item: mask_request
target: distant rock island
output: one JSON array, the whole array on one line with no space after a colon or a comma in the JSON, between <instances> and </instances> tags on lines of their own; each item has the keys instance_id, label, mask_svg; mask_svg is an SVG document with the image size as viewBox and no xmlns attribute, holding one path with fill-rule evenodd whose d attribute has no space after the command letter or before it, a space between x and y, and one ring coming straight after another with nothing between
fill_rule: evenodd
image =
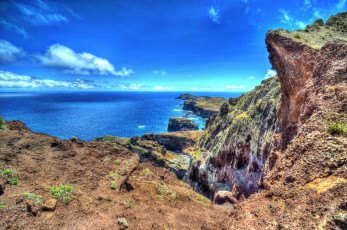
<instances>
[{"instance_id":1,"label":"distant rock island","mask_svg":"<svg viewBox=\"0 0 347 230\"><path fill-rule=\"evenodd\" d=\"M183 94L178 97L174 99L184 100L183 109L182 107L183 110L192 111L192 113L198 116L200 116L204 118L208 118L219 112L220 108L224 103L228 102L228 100L222 97L197 96L196 96L189 94Z\"/></svg>"}]
</instances>

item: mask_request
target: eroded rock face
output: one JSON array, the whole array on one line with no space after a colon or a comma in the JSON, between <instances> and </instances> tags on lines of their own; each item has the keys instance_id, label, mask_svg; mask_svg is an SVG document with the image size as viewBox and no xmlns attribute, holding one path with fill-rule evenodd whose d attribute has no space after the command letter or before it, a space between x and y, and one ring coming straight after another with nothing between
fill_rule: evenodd
<instances>
[{"instance_id":1,"label":"eroded rock face","mask_svg":"<svg viewBox=\"0 0 347 230\"><path fill-rule=\"evenodd\" d=\"M185 179L196 190L213 199L218 192L230 190L234 197L230 197L226 200L238 200L243 199L258 190L263 176L268 169L266 165L269 153L276 143L273 143L273 136L280 131L279 124L276 114L280 100L280 86L277 77L262 81L261 85L256 87L253 91L247 93L236 99L229 100L229 103L223 104L218 115L211 117L206 124L206 131L193 152L193 161L189 168L188 172Z\"/></svg>"},{"instance_id":2,"label":"eroded rock face","mask_svg":"<svg viewBox=\"0 0 347 230\"><path fill-rule=\"evenodd\" d=\"M199 127L191 120L187 118L179 117L171 117L169 120L168 126L168 130L169 132L186 131L192 131L199 130Z\"/></svg>"}]
</instances>

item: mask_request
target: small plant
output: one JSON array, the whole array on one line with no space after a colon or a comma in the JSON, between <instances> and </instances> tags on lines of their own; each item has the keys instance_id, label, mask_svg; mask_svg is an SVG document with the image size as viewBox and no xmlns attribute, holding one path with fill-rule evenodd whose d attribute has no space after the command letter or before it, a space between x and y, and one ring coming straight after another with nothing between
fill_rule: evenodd
<instances>
[{"instance_id":1,"label":"small plant","mask_svg":"<svg viewBox=\"0 0 347 230\"><path fill-rule=\"evenodd\" d=\"M149 170L151 169L146 168L142 171L149 177L150 177L154 174Z\"/></svg>"},{"instance_id":2,"label":"small plant","mask_svg":"<svg viewBox=\"0 0 347 230\"><path fill-rule=\"evenodd\" d=\"M6 128L4 120L0 115L0 128L1 130L5 130Z\"/></svg>"},{"instance_id":3,"label":"small plant","mask_svg":"<svg viewBox=\"0 0 347 230\"><path fill-rule=\"evenodd\" d=\"M122 176L118 173L112 172L109 174L110 175L108 176L114 180L119 178Z\"/></svg>"},{"instance_id":4,"label":"small plant","mask_svg":"<svg viewBox=\"0 0 347 230\"><path fill-rule=\"evenodd\" d=\"M111 189L115 189L115 191L118 187L118 184L114 181L112 181L111 184Z\"/></svg>"},{"instance_id":5,"label":"small plant","mask_svg":"<svg viewBox=\"0 0 347 230\"><path fill-rule=\"evenodd\" d=\"M127 198L124 200L124 203L130 206L133 206L135 203L135 201Z\"/></svg>"},{"instance_id":6,"label":"small plant","mask_svg":"<svg viewBox=\"0 0 347 230\"><path fill-rule=\"evenodd\" d=\"M295 38L300 39L302 38L302 35L298 33L297 32L294 36Z\"/></svg>"},{"instance_id":7,"label":"small plant","mask_svg":"<svg viewBox=\"0 0 347 230\"><path fill-rule=\"evenodd\" d=\"M89 206L89 203L86 203L86 206Z\"/></svg>"},{"instance_id":8,"label":"small plant","mask_svg":"<svg viewBox=\"0 0 347 230\"><path fill-rule=\"evenodd\" d=\"M41 205L42 201L41 200L43 197L40 195L38 195L34 193L24 193L22 194L24 198L25 199L33 201L36 204Z\"/></svg>"},{"instance_id":9,"label":"small plant","mask_svg":"<svg viewBox=\"0 0 347 230\"><path fill-rule=\"evenodd\" d=\"M162 200L164 199L163 196L159 195L156 195L154 196Z\"/></svg>"},{"instance_id":10,"label":"small plant","mask_svg":"<svg viewBox=\"0 0 347 230\"><path fill-rule=\"evenodd\" d=\"M333 122L333 124L332 122L328 128L327 132L332 135L336 134L339 135L343 134L347 132L347 127L346 122Z\"/></svg>"},{"instance_id":11,"label":"small plant","mask_svg":"<svg viewBox=\"0 0 347 230\"><path fill-rule=\"evenodd\" d=\"M74 188L63 185L61 185L57 187L47 187L52 193L54 198L56 198L68 201L73 194L72 192Z\"/></svg>"},{"instance_id":12,"label":"small plant","mask_svg":"<svg viewBox=\"0 0 347 230\"><path fill-rule=\"evenodd\" d=\"M8 167L4 164L1 164L0 167L0 173L6 181L8 183L12 185L17 185L19 180L19 174L14 170Z\"/></svg>"},{"instance_id":13,"label":"small plant","mask_svg":"<svg viewBox=\"0 0 347 230\"><path fill-rule=\"evenodd\" d=\"M6 208L6 205L5 207L4 202L0 202L0 208Z\"/></svg>"},{"instance_id":14,"label":"small plant","mask_svg":"<svg viewBox=\"0 0 347 230\"><path fill-rule=\"evenodd\" d=\"M275 98L273 98L272 97L271 102L274 102L275 100Z\"/></svg>"},{"instance_id":15,"label":"small plant","mask_svg":"<svg viewBox=\"0 0 347 230\"><path fill-rule=\"evenodd\" d=\"M309 28L306 27L304 30L305 32L309 32L310 31Z\"/></svg>"},{"instance_id":16,"label":"small plant","mask_svg":"<svg viewBox=\"0 0 347 230\"><path fill-rule=\"evenodd\" d=\"M117 165L121 164L120 163L120 160L117 159L113 162Z\"/></svg>"}]
</instances>

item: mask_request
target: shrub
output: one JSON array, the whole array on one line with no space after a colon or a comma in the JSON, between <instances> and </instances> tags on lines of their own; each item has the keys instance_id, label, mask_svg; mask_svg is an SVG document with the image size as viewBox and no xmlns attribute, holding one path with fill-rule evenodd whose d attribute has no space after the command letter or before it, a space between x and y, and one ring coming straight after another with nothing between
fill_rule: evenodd
<instances>
[{"instance_id":1,"label":"shrub","mask_svg":"<svg viewBox=\"0 0 347 230\"><path fill-rule=\"evenodd\" d=\"M5 130L6 128L5 123L3 117L0 116L0 128L1 130Z\"/></svg>"},{"instance_id":2,"label":"shrub","mask_svg":"<svg viewBox=\"0 0 347 230\"><path fill-rule=\"evenodd\" d=\"M42 201L41 200L43 197L40 195L38 195L34 193L23 193L23 196L24 198L32 201L36 204L41 205Z\"/></svg>"},{"instance_id":3,"label":"shrub","mask_svg":"<svg viewBox=\"0 0 347 230\"><path fill-rule=\"evenodd\" d=\"M120 163L120 160L116 159L114 163L117 165L121 164Z\"/></svg>"},{"instance_id":4,"label":"shrub","mask_svg":"<svg viewBox=\"0 0 347 230\"><path fill-rule=\"evenodd\" d=\"M19 174L14 170L9 167L8 168L5 164L1 164L0 167L0 173L6 181L8 183L12 185L17 185L19 180Z\"/></svg>"},{"instance_id":5,"label":"shrub","mask_svg":"<svg viewBox=\"0 0 347 230\"><path fill-rule=\"evenodd\" d=\"M151 176L154 174L149 170L151 169L146 168L143 170L146 175L150 177Z\"/></svg>"},{"instance_id":6,"label":"shrub","mask_svg":"<svg viewBox=\"0 0 347 230\"><path fill-rule=\"evenodd\" d=\"M337 134L337 135L346 133L347 131L347 127L346 123L340 122L334 122L329 125L331 126L329 126L327 131L332 135Z\"/></svg>"},{"instance_id":7,"label":"shrub","mask_svg":"<svg viewBox=\"0 0 347 230\"><path fill-rule=\"evenodd\" d=\"M111 184L111 189L115 189L115 191L118 187L118 184L114 181L112 181Z\"/></svg>"},{"instance_id":8,"label":"shrub","mask_svg":"<svg viewBox=\"0 0 347 230\"><path fill-rule=\"evenodd\" d=\"M73 194L72 192L74 188L63 185L61 185L57 187L47 187L52 193L54 198L56 198L68 201Z\"/></svg>"},{"instance_id":9,"label":"shrub","mask_svg":"<svg viewBox=\"0 0 347 230\"><path fill-rule=\"evenodd\" d=\"M301 34L297 33L293 36L296 38L301 39L302 38Z\"/></svg>"}]
</instances>

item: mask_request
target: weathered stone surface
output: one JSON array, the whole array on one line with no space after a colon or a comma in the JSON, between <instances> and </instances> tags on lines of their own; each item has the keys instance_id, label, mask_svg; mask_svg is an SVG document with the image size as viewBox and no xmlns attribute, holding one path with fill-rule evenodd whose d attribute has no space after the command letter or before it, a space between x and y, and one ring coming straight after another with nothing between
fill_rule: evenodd
<instances>
[{"instance_id":1,"label":"weathered stone surface","mask_svg":"<svg viewBox=\"0 0 347 230\"><path fill-rule=\"evenodd\" d=\"M43 208L44 211L54 211L56 207L57 200L53 198L48 200L44 203L44 204L42 208Z\"/></svg>"},{"instance_id":2,"label":"weathered stone surface","mask_svg":"<svg viewBox=\"0 0 347 230\"><path fill-rule=\"evenodd\" d=\"M236 105L234 104L234 100L231 100L234 105L223 105L223 112L209 119L206 124L206 129L203 136L195 147L195 151L192 153L193 161L188 170L185 180L198 191L213 199L215 194L219 191L220 184L224 184L233 189L236 195L234 199L240 199L244 196L247 197L258 190L262 176L267 170L266 164L268 156L274 144L272 143L274 134L280 131L279 124L276 115L277 110L279 106L281 93L278 79L275 77L263 81L261 85L256 87L253 91L247 93L238 98Z\"/></svg>"},{"instance_id":3,"label":"weathered stone surface","mask_svg":"<svg viewBox=\"0 0 347 230\"><path fill-rule=\"evenodd\" d=\"M186 131L192 131L199 130L199 127L191 120L187 118L181 117L171 117L169 120L168 126L168 130L169 132Z\"/></svg>"}]
</instances>

